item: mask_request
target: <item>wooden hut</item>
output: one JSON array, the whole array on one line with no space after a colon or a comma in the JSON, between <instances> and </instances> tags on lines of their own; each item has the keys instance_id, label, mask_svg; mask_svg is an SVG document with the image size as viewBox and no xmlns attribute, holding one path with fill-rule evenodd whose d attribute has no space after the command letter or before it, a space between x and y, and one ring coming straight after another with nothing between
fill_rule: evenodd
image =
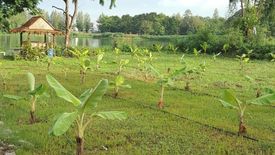
<instances>
[{"instance_id":1,"label":"wooden hut","mask_svg":"<svg viewBox=\"0 0 275 155\"><path fill-rule=\"evenodd\" d=\"M26 40L30 42L32 47L47 47L48 43L52 43L54 47L55 43L55 39L56 35L60 35L63 34L62 32L54 28L46 19L41 16L35 16L30 19L24 24L22 26L11 30L12 33L20 33L20 44L21 48L22 46L25 41L23 41L23 33L27 33L28 35L28 39ZM30 38L30 34L35 34L44 35L44 42L31 41ZM52 39L51 42L47 42L47 35L52 35Z\"/></svg>"}]
</instances>

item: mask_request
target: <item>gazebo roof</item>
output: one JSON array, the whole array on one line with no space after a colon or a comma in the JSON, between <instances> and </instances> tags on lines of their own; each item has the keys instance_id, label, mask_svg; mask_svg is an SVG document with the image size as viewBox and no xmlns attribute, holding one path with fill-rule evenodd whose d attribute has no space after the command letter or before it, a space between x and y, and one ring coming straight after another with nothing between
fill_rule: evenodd
<instances>
[{"instance_id":1,"label":"gazebo roof","mask_svg":"<svg viewBox=\"0 0 275 155\"><path fill-rule=\"evenodd\" d=\"M60 30L56 29L45 19L41 16L35 16L30 19L24 24L22 26L11 30L11 32L15 33L24 32L38 34L45 34L49 33L54 34L62 34L62 32Z\"/></svg>"}]
</instances>

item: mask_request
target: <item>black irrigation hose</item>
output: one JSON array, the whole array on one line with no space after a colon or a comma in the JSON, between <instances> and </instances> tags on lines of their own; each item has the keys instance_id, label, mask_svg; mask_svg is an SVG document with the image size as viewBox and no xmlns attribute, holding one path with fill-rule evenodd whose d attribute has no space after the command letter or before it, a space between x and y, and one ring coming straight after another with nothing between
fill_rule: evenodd
<instances>
[{"instance_id":1,"label":"black irrigation hose","mask_svg":"<svg viewBox=\"0 0 275 155\"><path fill-rule=\"evenodd\" d=\"M181 119L184 119L191 122L208 128L221 132L226 133L224 134L240 137L240 136L242 137L249 140L258 142L260 141L270 143L275 143L275 141L263 140L262 140L252 137L245 135L240 135L234 132L225 130L224 129L209 125L210 124L205 124L195 120L191 119L187 117L183 116L173 113L157 108L152 106L136 102L134 102L135 104L140 105L146 108L147 108L160 112L171 115L175 116ZM119 98L119 97L116 99L125 100L127 99Z\"/></svg>"},{"instance_id":2,"label":"black irrigation hose","mask_svg":"<svg viewBox=\"0 0 275 155\"><path fill-rule=\"evenodd\" d=\"M254 141L259 141L258 139L244 135L238 135L237 133L229 131L216 127L212 126L208 124L205 124L195 120L193 120L187 117L183 116L173 113L160 109L159 109L155 107L149 106L150 105L138 104L141 105L144 107L154 110L162 112L166 114L172 115L177 117L183 119L187 120L193 123L198 124L202 126L216 130L220 132L223 132L228 135L239 136L241 136L247 139Z\"/></svg>"}]
</instances>

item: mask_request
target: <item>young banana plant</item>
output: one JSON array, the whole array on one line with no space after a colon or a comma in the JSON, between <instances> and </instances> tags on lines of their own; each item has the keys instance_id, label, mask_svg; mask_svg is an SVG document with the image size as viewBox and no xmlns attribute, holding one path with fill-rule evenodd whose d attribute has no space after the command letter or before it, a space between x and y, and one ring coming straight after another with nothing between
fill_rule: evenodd
<instances>
[{"instance_id":1,"label":"young banana plant","mask_svg":"<svg viewBox=\"0 0 275 155\"><path fill-rule=\"evenodd\" d=\"M217 57L220 56L221 52L220 52L216 54L214 52L213 56L213 60L216 61Z\"/></svg>"},{"instance_id":2,"label":"young banana plant","mask_svg":"<svg viewBox=\"0 0 275 155\"><path fill-rule=\"evenodd\" d=\"M79 50L75 48L71 50L68 50L79 60L80 72L80 78L82 85L85 81L85 78L87 70L90 69L91 61L89 57L89 50L87 49Z\"/></svg>"},{"instance_id":3,"label":"young banana plant","mask_svg":"<svg viewBox=\"0 0 275 155\"><path fill-rule=\"evenodd\" d=\"M119 69L117 73L119 75L120 75L122 71L127 65L129 63L129 59L121 59L119 63Z\"/></svg>"},{"instance_id":4,"label":"young banana plant","mask_svg":"<svg viewBox=\"0 0 275 155\"><path fill-rule=\"evenodd\" d=\"M148 50L148 49L144 49L142 50L135 56L138 62L138 67L143 73L144 71L144 75L145 79L148 79L148 75L151 70L149 66L147 65L149 64L151 65L154 59L152 54L153 53Z\"/></svg>"},{"instance_id":5,"label":"young banana plant","mask_svg":"<svg viewBox=\"0 0 275 155\"><path fill-rule=\"evenodd\" d=\"M47 71L49 72L52 65L53 63L54 65L54 57L49 57L47 56L46 58L42 59L41 63L42 62L43 63L47 63Z\"/></svg>"},{"instance_id":6,"label":"young banana plant","mask_svg":"<svg viewBox=\"0 0 275 155\"><path fill-rule=\"evenodd\" d=\"M241 56L237 55L236 56L238 59L240 63L240 69L243 73L244 69L244 64L249 62L250 60L249 56L246 54L242 54Z\"/></svg>"},{"instance_id":7,"label":"young banana plant","mask_svg":"<svg viewBox=\"0 0 275 155\"><path fill-rule=\"evenodd\" d=\"M207 52L207 48L208 50L209 46L207 42L204 42L204 43L200 45L204 52L205 55Z\"/></svg>"},{"instance_id":8,"label":"young banana plant","mask_svg":"<svg viewBox=\"0 0 275 155\"><path fill-rule=\"evenodd\" d=\"M102 52L98 54L97 55L96 68L96 70L99 70L100 66L100 64L102 61L104 57L104 54L106 53Z\"/></svg>"},{"instance_id":9,"label":"young banana plant","mask_svg":"<svg viewBox=\"0 0 275 155\"><path fill-rule=\"evenodd\" d=\"M67 132L70 127L74 127L76 132L76 155L84 155L84 143L85 131L90 124L91 124L94 117L100 117L104 119L115 120L115 119L120 120L124 120L127 116L125 112L115 111L105 111L99 112L95 111L95 109L105 93L108 87L108 80L104 79L99 82L95 88L91 88L83 92L83 94L78 98L76 97L63 87L53 76L47 75L46 77L49 84L56 92L57 96L71 103L76 109L72 112L66 112L60 115L60 116L55 122L50 132L51 135L58 136L62 135Z\"/></svg>"},{"instance_id":10,"label":"young banana plant","mask_svg":"<svg viewBox=\"0 0 275 155\"><path fill-rule=\"evenodd\" d=\"M180 76L188 73L189 72L186 67L184 67L178 70L173 71L175 72L170 72L170 69L168 69L167 73L164 73L162 74L156 69L151 65L148 66L150 67L152 72L155 74L158 79L158 83L160 86L160 99L157 105L160 109L163 109L164 105L164 94L165 88L169 86L173 86L176 79Z\"/></svg>"},{"instance_id":11,"label":"young banana plant","mask_svg":"<svg viewBox=\"0 0 275 155\"><path fill-rule=\"evenodd\" d=\"M179 48L175 47L176 46L170 43L168 45L168 50L172 52L173 54L177 53L178 49Z\"/></svg>"},{"instance_id":12,"label":"young banana plant","mask_svg":"<svg viewBox=\"0 0 275 155\"><path fill-rule=\"evenodd\" d=\"M271 59L272 57L271 62L275 62L275 54L274 53L270 53Z\"/></svg>"},{"instance_id":13,"label":"young banana plant","mask_svg":"<svg viewBox=\"0 0 275 155\"><path fill-rule=\"evenodd\" d=\"M31 100L29 101L30 109L30 123L33 124L36 122L35 112L36 110L36 103L38 98L44 95L46 95L46 90L45 86L41 84L36 87L35 86L35 78L33 74L29 72L30 73L27 73L29 87L29 91L27 96L26 97L11 95L4 95L5 98L16 100L16 101L20 100ZM30 96L30 99L29 98Z\"/></svg>"},{"instance_id":14,"label":"young banana plant","mask_svg":"<svg viewBox=\"0 0 275 155\"><path fill-rule=\"evenodd\" d=\"M230 45L229 44L225 44L224 43L223 48L224 53L228 53L227 52L230 47Z\"/></svg>"},{"instance_id":15,"label":"young banana plant","mask_svg":"<svg viewBox=\"0 0 275 155\"><path fill-rule=\"evenodd\" d=\"M110 82L110 85L113 90L114 88L114 96L116 99L119 93L120 88L131 88L131 85L127 84L123 84L125 83L125 80L123 76L118 75L115 80L115 81Z\"/></svg>"},{"instance_id":16,"label":"young banana plant","mask_svg":"<svg viewBox=\"0 0 275 155\"><path fill-rule=\"evenodd\" d=\"M153 47L156 52L160 53L162 51L163 47L163 45L159 44L153 44Z\"/></svg>"},{"instance_id":17,"label":"young banana plant","mask_svg":"<svg viewBox=\"0 0 275 155\"><path fill-rule=\"evenodd\" d=\"M119 48L115 48L114 51L115 57L115 61L114 59L113 63L119 63L119 56L120 56L122 52Z\"/></svg>"},{"instance_id":18,"label":"young banana plant","mask_svg":"<svg viewBox=\"0 0 275 155\"><path fill-rule=\"evenodd\" d=\"M264 105L271 104L275 103L275 95L274 91L272 92L270 92L258 98L252 100L246 101L242 101L238 99L233 91L227 90L224 93L223 99L221 99L219 100L222 105L226 108L228 108L233 109L237 111L239 116L239 132L238 130L239 135L245 134L247 132L244 119L245 117L245 113L247 106L252 104L257 105Z\"/></svg>"},{"instance_id":19,"label":"young banana plant","mask_svg":"<svg viewBox=\"0 0 275 155\"><path fill-rule=\"evenodd\" d=\"M196 57L200 55L199 54L201 53L201 50L198 51L195 47L193 50L194 57L195 55Z\"/></svg>"}]
</instances>

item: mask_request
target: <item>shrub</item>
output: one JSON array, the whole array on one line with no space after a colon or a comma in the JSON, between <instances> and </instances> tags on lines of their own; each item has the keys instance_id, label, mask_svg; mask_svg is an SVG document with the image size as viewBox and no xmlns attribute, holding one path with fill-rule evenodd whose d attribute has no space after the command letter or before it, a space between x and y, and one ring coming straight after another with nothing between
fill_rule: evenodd
<instances>
[{"instance_id":1,"label":"shrub","mask_svg":"<svg viewBox=\"0 0 275 155\"><path fill-rule=\"evenodd\" d=\"M28 43L23 44L23 49L20 54L20 57L26 60L37 60L42 58L45 57L45 49L43 48L35 47L31 47L31 43L30 42L26 42Z\"/></svg>"}]
</instances>

